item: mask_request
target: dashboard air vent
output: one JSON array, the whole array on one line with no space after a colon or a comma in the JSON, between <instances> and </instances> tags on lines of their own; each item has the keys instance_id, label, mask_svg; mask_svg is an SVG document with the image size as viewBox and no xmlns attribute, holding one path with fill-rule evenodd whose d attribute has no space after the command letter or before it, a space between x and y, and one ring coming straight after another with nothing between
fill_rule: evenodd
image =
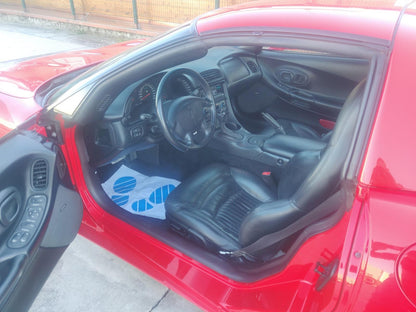
<instances>
[{"instance_id":1,"label":"dashboard air vent","mask_svg":"<svg viewBox=\"0 0 416 312\"><path fill-rule=\"evenodd\" d=\"M47 164L46 160L42 159L35 161L32 168L32 185L34 189L38 190L42 190L46 188L47 184Z\"/></svg>"},{"instance_id":2,"label":"dashboard air vent","mask_svg":"<svg viewBox=\"0 0 416 312\"><path fill-rule=\"evenodd\" d=\"M258 71L258 67L256 63L253 61L248 61L247 64L249 68L252 73L256 73Z\"/></svg>"},{"instance_id":3,"label":"dashboard air vent","mask_svg":"<svg viewBox=\"0 0 416 312\"><path fill-rule=\"evenodd\" d=\"M208 82L220 79L222 78L221 72L217 69L212 69L200 73L203 78Z\"/></svg>"}]
</instances>

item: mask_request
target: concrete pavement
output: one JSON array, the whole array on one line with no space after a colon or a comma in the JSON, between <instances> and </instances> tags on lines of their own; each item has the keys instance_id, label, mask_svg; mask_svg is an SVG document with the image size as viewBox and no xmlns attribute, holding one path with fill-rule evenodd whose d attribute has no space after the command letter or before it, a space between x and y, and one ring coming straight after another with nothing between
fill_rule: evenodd
<instances>
[{"instance_id":1,"label":"concrete pavement","mask_svg":"<svg viewBox=\"0 0 416 312\"><path fill-rule=\"evenodd\" d=\"M55 311L64 312L108 312L117 311L153 312L174 311L189 312L196 312L200 309L132 266L82 237L77 237L58 263L30 310L30 312L51 312ZM29 57L35 55L51 53L66 50L92 48L113 43L120 40L119 38L98 36L86 33L80 33L40 27L36 25L11 23L2 21L0 25L0 40L2 44L0 51L0 62Z\"/></svg>"},{"instance_id":2,"label":"concrete pavement","mask_svg":"<svg viewBox=\"0 0 416 312\"><path fill-rule=\"evenodd\" d=\"M200 311L197 307L158 282L112 254L79 235L64 254L29 311L32 312L120 312L124 311L129 312L193 312Z\"/></svg>"}]
</instances>

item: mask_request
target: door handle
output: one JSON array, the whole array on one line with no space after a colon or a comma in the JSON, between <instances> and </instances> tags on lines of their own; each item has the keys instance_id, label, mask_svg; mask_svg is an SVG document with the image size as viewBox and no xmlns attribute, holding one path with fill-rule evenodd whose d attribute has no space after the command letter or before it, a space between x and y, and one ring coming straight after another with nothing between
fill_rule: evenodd
<instances>
[{"instance_id":1,"label":"door handle","mask_svg":"<svg viewBox=\"0 0 416 312\"><path fill-rule=\"evenodd\" d=\"M16 218L18 214L20 208L21 202L21 197L19 191L14 187L8 187L0 192L0 221L1 225L4 229L0 229L0 233L12 223Z\"/></svg>"}]
</instances>

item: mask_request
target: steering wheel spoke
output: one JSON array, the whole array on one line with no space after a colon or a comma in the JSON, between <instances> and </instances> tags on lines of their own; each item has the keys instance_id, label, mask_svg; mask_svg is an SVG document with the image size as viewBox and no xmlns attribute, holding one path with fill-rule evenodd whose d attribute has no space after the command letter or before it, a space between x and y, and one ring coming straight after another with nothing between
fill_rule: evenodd
<instances>
[{"instance_id":1,"label":"steering wheel spoke","mask_svg":"<svg viewBox=\"0 0 416 312\"><path fill-rule=\"evenodd\" d=\"M204 133L205 136L209 135L211 131L211 124L209 124L204 121L201 125L200 130L200 131Z\"/></svg>"},{"instance_id":2,"label":"steering wheel spoke","mask_svg":"<svg viewBox=\"0 0 416 312\"><path fill-rule=\"evenodd\" d=\"M213 122L213 117L214 117L212 112L210 108L206 107L204 107L203 110L203 124L212 124Z\"/></svg>"}]
</instances>

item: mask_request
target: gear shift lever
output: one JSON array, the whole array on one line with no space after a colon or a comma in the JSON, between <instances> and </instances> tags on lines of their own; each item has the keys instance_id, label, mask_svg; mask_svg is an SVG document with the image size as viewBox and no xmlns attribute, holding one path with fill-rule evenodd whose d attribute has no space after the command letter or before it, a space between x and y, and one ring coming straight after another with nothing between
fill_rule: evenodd
<instances>
[{"instance_id":1,"label":"gear shift lever","mask_svg":"<svg viewBox=\"0 0 416 312\"><path fill-rule=\"evenodd\" d=\"M284 129L280 124L273 116L268 113L264 112L261 113L264 120L274 128L280 132L282 134L286 135L286 133Z\"/></svg>"}]
</instances>

